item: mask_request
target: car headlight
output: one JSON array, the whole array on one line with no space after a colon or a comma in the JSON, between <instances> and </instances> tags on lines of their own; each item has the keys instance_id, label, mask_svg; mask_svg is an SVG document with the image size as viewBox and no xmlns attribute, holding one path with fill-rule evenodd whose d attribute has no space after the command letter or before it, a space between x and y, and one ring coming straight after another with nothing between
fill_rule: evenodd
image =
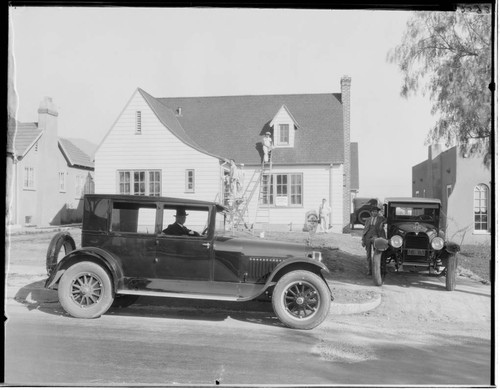
<instances>
[{"instance_id":1,"label":"car headlight","mask_svg":"<svg viewBox=\"0 0 500 390\"><path fill-rule=\"evenodd\" d=\"M403 243L403 239L402 237L398 235L395 235L391 237L390 241L390 245L395 248L399 248L401 247Z\"/></svg>"},{"instance_id":2,"label":"car headlight","mask_svg":"<svg viewBox=\"0 0 500 390\"><path fill-rule=\"evenodd\" d=\"M444 240L440 237L436 237L431 241L431 245L434 250L441 250L444 246Z\"/></svg>"}]
</instances>

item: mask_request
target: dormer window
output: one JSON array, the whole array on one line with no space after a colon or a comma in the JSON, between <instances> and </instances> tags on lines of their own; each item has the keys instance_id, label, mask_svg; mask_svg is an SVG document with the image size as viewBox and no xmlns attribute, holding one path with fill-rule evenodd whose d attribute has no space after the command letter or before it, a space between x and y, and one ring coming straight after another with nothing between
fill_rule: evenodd
<instances>
[{"instance_id":1,"label":"dormer window","mask_svg":"<svg viewBox=\"0 0 500 390\"><path fill-rule=\"evenodd\" d=\"M285 105L282 105L272 120L268 125L274 129L274 135L273 139L275 147L290 148L294 148L295 133L299 126L297 122L294 118L291 113Z\"/></svg>"},{"instance_id":2,"label":"dormer window","mask_svg":"<svg viewBox=\"0 0 500 390\"><path fill-rule=\"evenodd\" d=\"M290 137L289 124L280 124L279 126L278 139L276 140L275 141L277 145L289 145L290 141Z\"/></svg>"}]
</instances>

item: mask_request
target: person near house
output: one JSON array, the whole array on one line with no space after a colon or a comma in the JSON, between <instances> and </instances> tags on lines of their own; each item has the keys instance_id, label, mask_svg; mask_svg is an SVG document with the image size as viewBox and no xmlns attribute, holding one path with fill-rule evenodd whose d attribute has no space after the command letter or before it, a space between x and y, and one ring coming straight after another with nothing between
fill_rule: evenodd
<instances>
[{"instance_id":1,"label":"person near house","mask_svg":"<svg viewBox=\"0 0 500 390\"><path fill-rule=\"evenodd\" d=\"M230 167L230 179L231 189L232 193L236 198L241 197L242 188L241 177L241 173L237 166L236 167L235 160L231 158L230 162L231 166Z\"/></svg>"},{"instance_id":2,"label":"person near house","mask_svg":"<svg viewBox=\"0 0 500 390\"><path fill-rule=\"evenodd\" d=\"M372 273L371 254L372 256L372 243L375 238L381 237L385 238L386 236L384 228L384 225L386 221L385 218L379 215L380 207L375 205L370 209L371 217L366 220L362 235L362 246L366 248L367 264L367 275L371 275Z\"/></svg>"},{"instance_id":3,"label":"person near house","mask_svg":"<svg viewBox=\"0 0 500 390\"><path fill-rule=\"evenodd\" d=\"M262 142L263 146L264 159L264 163L265 163L269 162L270 158L271 151L273 150L273 141L271 137L271 133L270 132L266 132Z\"/></svg>"},{"instance_id":4,"label":"person near house","mask_svg":"<svg viewBox=\"0 0 500 390\"><path fill-rule=\"evenodd\" d=\"M177 208L175 216L175 223L171 224L165 229L163 231L164 234L169 235L175 235L179 236L183 235L196 236L201 236L198 232L191 230L184 226L186 220L187 214L185 208Z\"/></svg>"},{"instance_id":5,"label":"person near house","mask_svg":"<svg viewBox=\"0 0 500 390\"><path fill-rule=\"evenodd\" d=\"M318 212L319 218L319 226L320 232L327 232L328 228L328 225L327 220L331 212L331 209L327 202L327 201L324 197L319 207L319 214Z\"/></svg>"}]
</instances>

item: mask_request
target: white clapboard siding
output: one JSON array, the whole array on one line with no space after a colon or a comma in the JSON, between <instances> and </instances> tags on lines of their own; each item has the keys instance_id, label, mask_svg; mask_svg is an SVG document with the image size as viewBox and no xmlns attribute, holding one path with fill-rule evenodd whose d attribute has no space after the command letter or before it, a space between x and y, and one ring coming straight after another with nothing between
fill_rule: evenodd
<instances>
[{"instance_id":1,"label":"white clapboard siding","mask_svg":"<svg viewBox=\"0 0 500 390\"><path fill-rule=\"evenodd\" d=\"M96 193L118 193L117 174L118 170L161 170L162 196L179 197L204 200L214 200L220 190L220 168L219 159L199 151L187 145L167 129L159 120L137 90L97 150L95 158L95 185ZM189 192L185 191L186 169L195 169L195 192ZM141 134L136 134L136 111L141 111L142 125Z\"/></svg>"},{"instance_id":2,"label":"white clapboard siding","mask_svg":"<svg viewBox=\"0 0 500 390\"><path fill-rule=\"evenodd\" d=\"M342 220L342 214L343 206L342 202L343 178L343 172L341 164L330 166L297 166L288 168L284 168L273 166L272 173L277 174L302 173L303 177L303 205L291 207L270 207L269 220L271 224L284 225L292 224L292 230L301 230L304 224L306 212L314 209L318 213L319 206L323 198L327 199L332 209L332 231L341 233L343 225ZM250 201L248 211L249 223L255 222L256 212L259 194L257 190ZM254 168L244 168L245 186L252 176Z\"/></svg>"}]
</instances>

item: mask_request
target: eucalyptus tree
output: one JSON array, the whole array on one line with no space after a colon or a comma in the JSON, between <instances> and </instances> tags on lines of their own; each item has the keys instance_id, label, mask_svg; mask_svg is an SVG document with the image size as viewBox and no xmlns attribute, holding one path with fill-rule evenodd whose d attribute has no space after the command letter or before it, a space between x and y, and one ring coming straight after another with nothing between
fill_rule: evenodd
<instances>
[{"instance_id":1,"label":"eucalyptus tree","mask_svg":"<svg viewBox=\"0 0 500 390\"><path fill-rule=\"evenodd\" d=\"M482 155L485 164L489 165L491 157L491 113L493 84L492 73L491 15L480 8L478 12L414 12L408 21L401 43L389 51L387 58L389 62L398 64L403 76L401 95L406 98L419 92L431 98L432 112L438 119L428 133L426 143L444 141L447 146L459 144L463 152Z\"/></svg>"}]
</instances>

